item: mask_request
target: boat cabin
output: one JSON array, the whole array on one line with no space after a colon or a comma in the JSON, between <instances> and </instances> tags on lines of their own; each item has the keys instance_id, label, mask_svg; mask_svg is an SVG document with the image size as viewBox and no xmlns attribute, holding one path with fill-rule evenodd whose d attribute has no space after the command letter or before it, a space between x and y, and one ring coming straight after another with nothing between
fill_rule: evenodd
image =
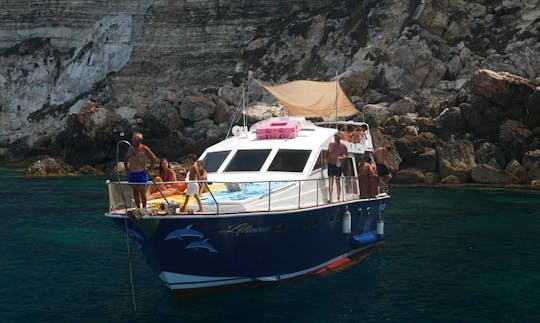
<instances>
[{"instance_id":1,"label":"boat cabin","mask_svg":"<svg viewBox=\"0 0 540 323\"><path fill-rule=\"evenodd\" d=\"M241 182L256 179L261 181L276 180L295 180L319 178L327 177L325 173L326 166L325 157L329 143L333 142L334 133L339 133L342 138L342 142L347 146L350 158L346 160L345 171L345 176L357 176L356 159L367 151L374 151L368 125L362 122L343 121L339 122L324 122L315 124L302 117L284 117L261 121L251 126L249 130L241 127L233 129L233 136L208 148L201 156L208 174L208 181L235 182Z\"/></svg>"}]
</instances>

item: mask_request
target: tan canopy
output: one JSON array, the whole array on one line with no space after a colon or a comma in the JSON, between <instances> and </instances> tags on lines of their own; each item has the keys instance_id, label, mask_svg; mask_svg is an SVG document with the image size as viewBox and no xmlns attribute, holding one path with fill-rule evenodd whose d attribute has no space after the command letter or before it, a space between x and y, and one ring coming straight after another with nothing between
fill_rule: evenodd
<instances>
[{"instance_id":1,"label":"tan canopy","mask_svg":"<svg viewBox=\"0 0 540 323\"><path fill-rule=\"evenodd\" d=\"M346 117L354 115L359 112L346 96L337 81L332 82L302 81L295 81L275 86L271 86L261 85L268 91L288 110L290 115L310 117L336 117ZM337 97L337 114L336 111L336 95Z\"/></svg>"}]
</instances>

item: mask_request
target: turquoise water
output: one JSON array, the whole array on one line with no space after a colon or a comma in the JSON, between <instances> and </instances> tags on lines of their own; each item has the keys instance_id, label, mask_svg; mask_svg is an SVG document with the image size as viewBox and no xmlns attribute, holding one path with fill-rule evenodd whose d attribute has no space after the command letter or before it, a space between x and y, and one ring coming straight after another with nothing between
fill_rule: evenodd
<instances>
[{"instance_id":1,"label":"turquoise water","mask_svg":"<svg viewBox=\"0 0 540 323\"><path fill-rule=\"evenodd\" d=\"M347 270L275 286L236 290L192 300L177 300L151 271L139 253L132 254L134 288L137 312L132 305L125 235L102 215L108 204L104 178L38 179L21 178L19 170L0 168L0 207L3 224L0 236L0 322L352 322L540 322L540 192L465 188L426 188L390 187L393 198L387 214L385 228L387 239L377 252Z\"/></svg>"}]
</instances>

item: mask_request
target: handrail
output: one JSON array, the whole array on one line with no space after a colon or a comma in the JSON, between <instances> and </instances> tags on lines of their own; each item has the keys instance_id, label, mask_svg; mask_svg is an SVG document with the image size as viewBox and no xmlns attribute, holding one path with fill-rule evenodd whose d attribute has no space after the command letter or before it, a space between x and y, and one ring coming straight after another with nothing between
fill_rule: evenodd
<instances>
[{"instance_id":1,"label":"handrail","mask_svg":"<svg viewBox=\"0 0 540 323\"><path fill-rule=\"evenodd\" d=\"M212 190L217 186L210 185L205 181L194 180L189 182L195 182L205 186L208 190L208 196L205 205L213 211L216 215L243 212L269 212L277 210L283 210L289 207L292 209L314 206L326 205L326 202L321 203L320 200L325 201L324 196L328 194L327 188L328 178L317 178L313 179L270 181L230 182L212 182L216 184L223 184L225 191L228 183L241 184L259 184L263 183L262 187L267 186L263 191L238 200L234 199L219 199ZM350 176L343 176L338 184L341 186L341 201L345 202L353 200L359 200L373 198L377 197L379 194L388 192L388 186L382 183L378 187L377 195L366 197L361 196L358 177ZM135 185L126 181L121 181L118 177L118 182L109 182L109 199L114 199L114 194L111 194L112 185ZM160 183L160 184L166 184L184 183L188 181L172 181ZM111 211L114 211L114 202L110 201ZM260 204L263 200L264 198L267 202L265 207ZM273 183L285 183L282 185L278 185L273 187ZM326 184L320 185L323 179ZM230 211L236 208L241 211ZM278 204L281 200L284 204ZM123 196L123 190L121 192Z\"/></svg>"}]
</instances>

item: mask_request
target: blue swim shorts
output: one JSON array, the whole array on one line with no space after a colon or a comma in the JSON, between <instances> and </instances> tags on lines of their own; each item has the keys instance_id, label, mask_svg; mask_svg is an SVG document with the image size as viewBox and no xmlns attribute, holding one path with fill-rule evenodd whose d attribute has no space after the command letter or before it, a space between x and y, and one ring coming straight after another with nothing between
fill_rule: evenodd
<instances>
[{"instance_id":1,"label":"blue swim shorts","mask_svg":"<svg viewBox=\"0 0 540 323\"><path fill-rule=\"evenodd\" d=\"M134 172L129 174L128 178L128 182L133 183L147 183L148 181L148 176L146 172L145 171L141 171L139 172Z\"/></svg>"}]
</instances>

